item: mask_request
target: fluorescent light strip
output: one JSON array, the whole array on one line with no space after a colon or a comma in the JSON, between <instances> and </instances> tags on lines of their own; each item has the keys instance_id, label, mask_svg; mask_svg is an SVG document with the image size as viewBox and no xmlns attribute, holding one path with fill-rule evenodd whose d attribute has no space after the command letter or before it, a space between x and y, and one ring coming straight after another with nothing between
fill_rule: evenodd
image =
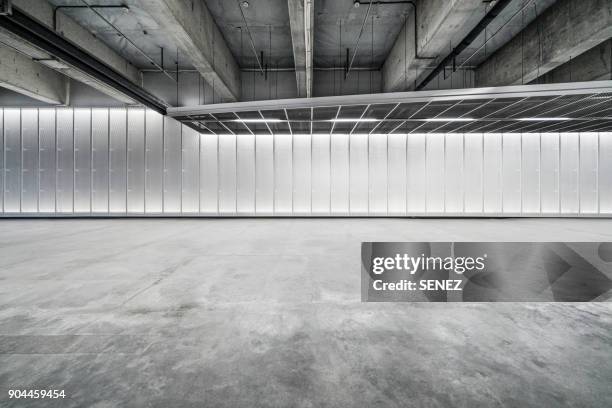
<instances>
[{"instance_id":1,"label":"fluorescent light strip","mask_svg":"<svg viewBox=\"0 0 612 408\"><path fill-rule=\"evenodd\" d=\"M572 120L572 118L564 117L528 117L526 118L520 118L514 119L510 118L510 120L533 122L542 121L567 121ZM417 121L421 120L427 122L470 122L475 121L478 119L470 118L444 118L434 117L436 118L413 119ZM327 120L330 122L343 123L376 122L381 121L380 119L368 118L338 118ZM287 120L277 119L255 119L235 119L231 122L248 123L275 123L288 122ZM296 120L300 122L304 120Z\"/></svg>"},{"instance_id":2,"label":"fluorescent light strip","mask_svg":"<svg viewBox=\"0 0 612 408\"><path fill-rule=\"evenodd\" d=\"M565 121L572 120L571 118L563 117L553 118L555 117L540 117L542 118L534 117L530 117L526 118L519 118L518 121Z\"/></svg>"},{"instance_id":3,"label":"fluorescent light strip","mask_svg":"<svg viewBox=\"0 0 612 408\"><path fill-rule=\"evenodd\" d=\"M284 120L278 119L234 119L233 122L250 123L274 123L285 122Z\"/></svg>"},{"instance_id":4,"label":"fluorescent light strip","mask_svg":"<svg viewBox=\"0 0 612 408\"><path fill-rule=\"evenodd\" d=\"M368 118L335 118L337 119L332 119L328 121L331 122L348 122L352 123L361 122L375 122L379 121L378 119Z\"/></svg>"},{"instance_id":5,"label":"fluorescent light strip","mask_svg":"<svg viewBox=\"0 0 612 408\"><path fill-rule=\"evenodd\" d=\"M469 118L426 118L428 119L423 119L427 122L469 122L474 121L477 119Z\"/></svg>"}]
</instances>

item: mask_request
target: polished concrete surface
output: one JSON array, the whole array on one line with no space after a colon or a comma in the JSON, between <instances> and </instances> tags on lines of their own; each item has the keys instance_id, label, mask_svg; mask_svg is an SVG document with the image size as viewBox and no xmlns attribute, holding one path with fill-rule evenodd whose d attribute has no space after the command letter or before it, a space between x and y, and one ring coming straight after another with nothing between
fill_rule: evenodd
<instances>
[{"instance_id":1,"label":"polished concrete surface","mask_svg":"<svg viewBox=\"0 0 612 408\"><path fill-rule=\"evenodd\" d=\"M612 303L569 304L537 303L459 304L360 303L360 242L364 241L489 241L612 241L612 220L539 219L507 220L413 219L145 219L67 220L0 220L0 406L187 407L612 407ZM34 403L7 399L7 389L64 389L68 397L63 401Z\"/></svg>"}]
</instances>

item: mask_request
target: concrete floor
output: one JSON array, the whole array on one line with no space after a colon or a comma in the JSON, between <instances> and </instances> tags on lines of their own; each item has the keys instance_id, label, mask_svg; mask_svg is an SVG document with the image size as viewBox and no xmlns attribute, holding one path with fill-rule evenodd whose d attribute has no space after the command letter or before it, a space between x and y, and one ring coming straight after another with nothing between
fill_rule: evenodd
<instances>
[{"instance_id":1,"label":"concrete floor","mask_svg":"<svg viewBox=\"0 0 612 408\"><path fill-rule=\"evenodd\" d=\"M360 303L360 241L455 240L612 241L612 220L542 219L538 220L380 219L111 219L99 220L0 220L0 406L44 406L6 399L8 388L64 389L68 399L47 406L134 407L491 407L612 407L612 303L569 304L535 303L460 304Z\"/></svg>"}]
</instances>

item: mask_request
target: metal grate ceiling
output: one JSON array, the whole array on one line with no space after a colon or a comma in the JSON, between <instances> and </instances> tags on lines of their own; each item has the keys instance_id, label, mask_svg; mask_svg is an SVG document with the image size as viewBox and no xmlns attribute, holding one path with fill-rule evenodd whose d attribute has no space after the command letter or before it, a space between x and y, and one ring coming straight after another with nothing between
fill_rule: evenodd
<instances>
[{"instance_id":1,"label":"metal grate ceiling","mask_svg":"<svg viewBox=\"0 0 612 408\"><path fill-rule=\"evenodd\" d=\"M168 109L169 115L203 133L226 134L254 133L291 134L329 133L334 134L359 133L463 133L612 131L612 80L580 83L512 86L507 87L416 92L260 101L173 108Z\"/></svg>"}]
</instances>

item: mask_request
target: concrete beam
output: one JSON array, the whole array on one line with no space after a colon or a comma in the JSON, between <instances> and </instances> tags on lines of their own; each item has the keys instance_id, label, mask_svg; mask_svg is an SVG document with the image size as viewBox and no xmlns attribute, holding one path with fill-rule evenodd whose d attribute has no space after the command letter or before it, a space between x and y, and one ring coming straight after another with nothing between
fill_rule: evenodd
<instances>
[{"instance_id":1,"label":"concrete beam","mask_svg":"<svg viewBox=\"0 0 612 408\"><path fill-rule=\"evenodd\" d=\"M594 81L607 80L612 80L612 40L608 40L586 52L545 74L533 82L540 84L543 83L558 83Z\"/></svg>"},{"instance_id":2,"label":"concrete beam","mask_svg":"<svg viewBox=\"0 0 612 408\"><path fill-rule=\"evenodd\" d=\"M214 87L216 93L226 101L237 101L241 93L240 72L239 68L211 14L203 0L193 0L189 2L182 0L148 0L140 3L160 26L164 29L184 54L188 56L195 67L209 84Z\"/></svg>"},{"instance_id":3,"label":"concrete beam","mask_svg":"<svg viewBox=\"0 0 612 408\"><path fill-rule=\"evenodd\" d=\"M33 60L10 48L4 46L0 46L0 86L49 104L60 105L66 104L68 100L68 87L67 80L64 76L53 70Z\"/></svg>"},{"instance_id":4,"label":"concrete beam","mask_svg":"<svg viewBox=\"0 0 612 408\"><path fill-rule=\"evenodd\" d=\"M612 0L583 0L579 2L572 0L559 0L510 41L496 52L476 69L476 85L480 87L510 85L534 82L539 77L577 57L612 37Z\"/></svg>"},{"instance_id":5,"label":"concrete beam","mask_svg":"<svg viewBox=\"0 0 612 408\"><path fill-rule=\"evenodd\" d=\"M312 97L312 88L313 68L312 64L313 54L313 37L314 5L312 0L288 0L288 4L295 69L296 76L298 97Z\"/></svg>"},{"instance_id":6,"label":"concrete beam","mask_svg":"<svg viewBox=\"0 0 612 408\"><path fill-rule=\"evenodd\" d=\"M55 30L69 40L104 62L135 84L139 83L140 77L138 69L106 45L85 28L81 26L72 19L60 11L56 13L57 22L55 26L53 6L46 1L40 0L13 0L13 5L48 27ZM135 103L132 99L100 82L95 78L59 61L55 60L39 49L11 33L0 29L0 41L28 56L71 78L84 83L108 95L125 103Z\"/></svg>"},{"instance_id":7,"label":"concrete beam","mask_svg":"<svg viewBox=\"0 0 612 408\"><path fill-rule=\"evenodd\" d=\"M415 47L415 21L414 8L410 11L405 24L399 34L382 68L383 78L383 92L392 92L413 89L417 79L427 71L428 67L434 66L452 50L486 14L486 4L479 0L417 0L416 5L417 39Z\"/></svg>"}]
</instances>

